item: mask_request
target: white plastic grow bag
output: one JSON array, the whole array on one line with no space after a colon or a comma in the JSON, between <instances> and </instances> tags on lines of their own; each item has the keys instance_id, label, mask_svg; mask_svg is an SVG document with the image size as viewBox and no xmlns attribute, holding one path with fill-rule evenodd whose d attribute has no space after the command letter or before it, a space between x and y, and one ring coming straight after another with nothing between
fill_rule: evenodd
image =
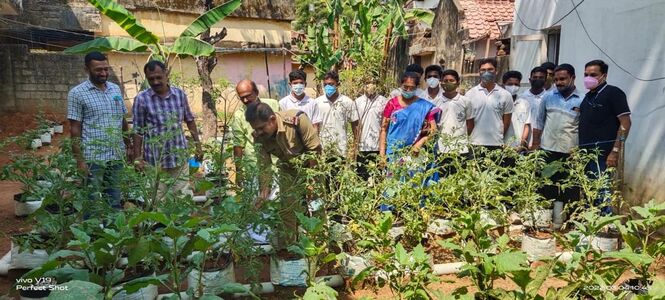
<instances>
[{"instance_id":1,"label":"white plastic grow bag","mask_svg":"<svg viewBox=\"0 0 665 300\"><path fill-rule=\"evenodd\" d=\"M531 261L539 260L546 257L550 257L554 256L556 248L556 242L555 238L541 239L530 236L527 234L523 234L522 238L522 242L521 249L527 254L527 258Z\"/></svg>"},{"instance_id":2,"label":"white plastic grow bag","mask_svg":"<svg viewBox=\"0 0 665 300\"><path fill-rule=\"evenodd\" d=\"M340 272L342 276L347 277L354 277L360 274L364 270L370 266L368 260L362 257L358 256L348 256L341 261L341 268Z\"/></svg>"},{"instance_id":3,"label":"white plastic grow bag","mask_svg":"<svg viewBox=\"0 0 665 300\"><path fill-rule=\"evenodd\" d=\"M45 132L40 135L40 137L42 144L50 144L51 142L51 134L49 132Z\"/></svg>"},{"instance_id":4,"label":"white plastic grow bag","mask_svg":"<svg viewBox=\"0 0 665 300\"><path fill-rule=\"evenodd\" d=\"M271 257L270 266L270 272L271 282L276 285L287 286L306 286L306 280L307 276L306 273L308 266L306 259L291 260L289 261L279 259L275 260Z\"/></svg>"},{"instance_id":5,"label":"white plastic grow bag","mask_svg":"<svg viewBox=\"0 0 665 300\"><path fill-rule=\"evenodd\" d=\"M454 230L452 229L450 225L450 221L445 219L435 219L429 224L427 229L428 233L436 235L447 235L453 233Z\"/></svg>"},{"instance_id":6,"label":"white plastic grow bag","mask_svg":"<svg viewBox=\"0 0 665 300\"><path fill-rule=\"evenodd\" d=\"M618 241L619 243L618 237L605 237L596 235L592 237L585 236L581 236L579 245L582 246L591 245L592 249L599 251L605 252L618 251Z\"/></svg>"},{"instance_id":7,"label":"white plastic grow bag","mask_svg":"<svg viewBox=\"0 0 665 300\"><path fill-rule=\"evenodd\" d=\"M529 213L523 213L522 216L523 224L527 226L533 226L534 220L531 219L535 217L535 222L536 226L541 227L548 227L552 224L553 209L542 209L534 212L533 216Z\"/></svg>"},{"instance_id":8,"label":"white plastic grow bag","mask_svg":"<svg viewBox=\"0 0 665 300\"><path fill-rule=\"evenodd\" d=\"M200 273L200 271L195 269L190 272L187 279L189 287L194 289L195 295L199 296L199 289L202 285L203 291L203 295L217 295L223 292L223 285L236 282L233 261L227 267L221 270ZM199 275L201 274L201 277L199 282Z\"/></svg>"},{"instance_id":9,"label":"white plastic grow bag","mask_svg":"<svg viewBox=\"0 0 665 300\"><path fill-rule=\"evenodd\" d=\"M54 125L53 130L54 128L54 133L61 134L64 132L64 126L61 124L56 124L58 125Z\"/></svg>"},{"instance_id":10,"label":"white plastic grow bag","mask_svg":"<svg viewBox=\"0 0 665 300\"><path fill-rule=\"evenodd\" d=\"M42 146L42 142L40 138L36 138L31 141L31 148L33 149L37 149L41 147Z\"/></svg>"},{"instance_id":11,"label":"white plastic grow bag","mask_svg":"<svg viewBox=\"0 0 665 300\"><path fill-rule=\"evenodd\" d=\"M41 266L48 261L49 254L44 250L40 250L36 249L32 251L28 252L21 252L20 247L16 246L12 243L10 262L10 266L9 269L32 269L37 268Z\"/></svg>"},{"instance_id":12,"label":"white plastic grow bag","mask_svg":"<svg viewBox=\"0 0 665 300\"><path fill-rule=\"evenodd\" d=\"M15 205L15 215L19 217L27 216L33 213L38 210L41 206L43 201L39 200L37 201L25 201L27 202L14 201Z\"/></svg>"}]
</instances>

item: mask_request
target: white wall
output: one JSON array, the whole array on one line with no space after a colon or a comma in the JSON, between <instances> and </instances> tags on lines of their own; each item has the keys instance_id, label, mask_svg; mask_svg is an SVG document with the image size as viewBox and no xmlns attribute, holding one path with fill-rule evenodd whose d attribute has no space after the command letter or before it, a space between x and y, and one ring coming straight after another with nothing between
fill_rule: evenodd
<instances>
[{"instance_id":1,"label":"white wall","mask_svg":"<svg viewBox=\"0 0 665 300\"><path fill-rule=\"evenodd\" d=\"M604 51L616 61L616 64L594 46L586 35L575 12L573 12L561 22L561 41L559 63L569 63L575 67L577 75L576 86L583 88L582 80L584 64L593 59L603 59L609 66L608 82L621 88L626 92L632 113L633 126L626 144L625 178L627 199L633 203L643 202L653 198L663 202L665 197L665 80L641 81L619 69L617 63L637 77L643 79L665 78L665 28L662 17L665 13L665 0L635 0L627 1L587 0L576 9L591 37ZM575 7L570 0L518 0L516 4L518 13L524 23L533 29L539 29L550 25ZM519 59L520 53L512 52L511 57L511 66L527 75L530 69L545 60L527 61L530 59ZM513 29L514 36L529 36L543 34L527 29L516 17ZM577 4L581 0L573 0ZM513 40L513 44L521 42Z\"/></svg>"},{"instance_id":2,"label":"white wall","mask_svg":"<svg viewBox=\"0 0 665 300\"><path fill-rule=\"evenodd\" d=\"M415 8L432 9L437 7L440 0L428 0L420 1L422 0L417 0L413 2Z\"/></svg>"}]
</instances>

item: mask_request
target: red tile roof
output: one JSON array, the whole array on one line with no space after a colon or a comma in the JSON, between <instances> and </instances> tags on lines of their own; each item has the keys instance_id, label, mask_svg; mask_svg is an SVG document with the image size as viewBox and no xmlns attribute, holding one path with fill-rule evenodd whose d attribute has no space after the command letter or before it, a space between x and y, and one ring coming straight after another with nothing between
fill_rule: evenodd
<instances>
[{"instance_id":1,"label":"red tile roof","mask_svg":"<svg viewBox=\"0 0 665 300\"><path fill-rule=\"evenodd\" d=\"M512 22L514 11L514 0L459 0L464 12L461 22L464 29L468 30L470 40L481 38L489 34L490 39L496 39L500 37L500 31L497 22Z\"/></svg>"}]
</instances>

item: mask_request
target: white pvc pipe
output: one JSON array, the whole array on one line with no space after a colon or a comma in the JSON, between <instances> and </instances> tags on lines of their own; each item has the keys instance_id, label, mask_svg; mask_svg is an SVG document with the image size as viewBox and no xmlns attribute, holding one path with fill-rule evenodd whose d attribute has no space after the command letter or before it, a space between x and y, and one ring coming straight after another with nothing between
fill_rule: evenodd
<instances>
[{"instance_id":1,"label":"white pvc pipe","mask_svg":"<svg viewBox=\"0 0 665 300\"><path fill-rule=\"evenodd\" d=\"M8 272L10 268L11 255L11 251L10 249L0 260L0 276L7 276Z\"/></svg>"},{"instance_id":2,"label":"white pvc pipe","mask_svg":"<svg viewBox=\"0 0 665 300\"><path fill-rule=\"evenodd\" d=\"M243 286L249 291L251 290L253 294L265 294L274 293L275 289L273 284L270 282L262 282L259 286L253 289L251 284L244 284ZM237 293L233 294L234 298L241 297L249 296L249 295L248 291L244 293Z\"/></svg>"},{"instance_id":3,"label":"white pvc pipe","mask_svg":"<svg viewBox=\"0 0 665 300\"><path fill-rule=\"evenodd\" d=\"M466 263L464 262L454 262L452 263L434 264L433 267L433 273L436 275L441 275L454 274L459 273L461 269Z\"/></svg>"}]
</instances>

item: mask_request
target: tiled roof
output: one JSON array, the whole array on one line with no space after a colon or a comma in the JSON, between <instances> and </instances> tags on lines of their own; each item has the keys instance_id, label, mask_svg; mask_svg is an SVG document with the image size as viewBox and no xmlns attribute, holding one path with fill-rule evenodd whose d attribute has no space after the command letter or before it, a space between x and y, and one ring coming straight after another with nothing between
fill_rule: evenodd
<instances>
[{"instance_id":1,"label":"tiled roof","mask_svg":"<svg viewBox=\"0 0 665 300\"><path fill-rule=\"evenodd\" d=\"M462 24L463 28L468 30L470 40L481 38L489 34L490 39L496 39L500 37L500 32L496 22L512 22L514 13L514 0L459 0L464 12L462 20Z\"/></svg>"}]
</instances>

